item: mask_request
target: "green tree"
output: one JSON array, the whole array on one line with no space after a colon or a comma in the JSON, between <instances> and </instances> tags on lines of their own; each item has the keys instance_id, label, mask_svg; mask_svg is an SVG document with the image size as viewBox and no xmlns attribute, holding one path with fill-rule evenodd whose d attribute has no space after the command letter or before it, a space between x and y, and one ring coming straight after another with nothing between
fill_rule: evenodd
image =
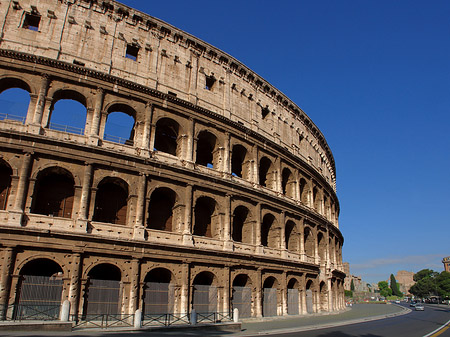
<instances>
[{"instance_id":1,"label":"green tree","mask_svg":"<svg viewBox=\"0 0 450 337\"><path fill-rule=\"evenodd\" d=\"M450 273L445 271L442 271L436 278L436 282L438 295L444 299L446 299L450 298Z\"/></svg>"},{"instance_id":2,"label":"green tree","mask_svg":"<svg viewBox=\"0 0 450 337\"><path fill-rule=\"evenodd\" d=\"M399 288L399 285L398 285L394 275L392 273L390 276L390 289L392 290L392 294L395 296L401 297L403 295Z\"/></svg>"},{"instance_id":3,"label":"green tree","mask_svg":"<svg viewBox=\"0 0 450 337\"><path fill-rule=\"evenodd\" d=\"M352 292L356 290L355 289L354 281L352 278L351 282L350 289Z\"/></svg>"},{"instance_id":4,"label":"green tree","mask_svg":"<svg viewBox=\"0 0 450 337\"><path fill-rule=\"evenodd\" d=\"M380 293L381 296L386 297L390 296L392 295L392 291L389 287L389 286L388 282L384 281L380 281L379 283L378 281L378 286Z\"/></svg>"},{"instance_id":5,"label":"green tree","mask_svg":"<svg viewBox=\"0 0 450 337\"><path fill-rule=\"evenodd\" d=\"M440 287L439 282L442 282L443 287L445 288L446 280L447 278L445 274L439 278L439 273L429 269L423 269L415 274L413 278L416 283L410 288L410 292L414 295L421 298L427 297L431 295L439 295L442 290Z\"/></svg>"}]
</instances>

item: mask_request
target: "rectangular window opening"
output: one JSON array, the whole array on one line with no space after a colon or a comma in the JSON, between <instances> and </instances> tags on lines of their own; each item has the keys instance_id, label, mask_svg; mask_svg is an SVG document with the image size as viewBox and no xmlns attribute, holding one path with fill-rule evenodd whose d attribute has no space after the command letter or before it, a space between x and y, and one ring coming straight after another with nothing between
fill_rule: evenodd
<instances>
[{"instance_id":1,"label":"rectangular window opening","mask_svg":"<svg viewBox=\"0 0 450 337\"><path fill-rule=\"evenodd\" d=\"M132 44L128 44L127 46L126 53L125 57L134 60L132 61L136 61L138 56L139 48L136 46Z\"/></svg>"},{"instance_id":2,"label":"rectangular window opening","mask_svg":"<svg viewBox=\"0 0 450 337\"><path fill-rule=\"evenodd\" d=\"M39 27L40 19L41 17L38 15L34 15L26 12L22 27L29 30L38 31Z\"/></svg>"}]
</instances>

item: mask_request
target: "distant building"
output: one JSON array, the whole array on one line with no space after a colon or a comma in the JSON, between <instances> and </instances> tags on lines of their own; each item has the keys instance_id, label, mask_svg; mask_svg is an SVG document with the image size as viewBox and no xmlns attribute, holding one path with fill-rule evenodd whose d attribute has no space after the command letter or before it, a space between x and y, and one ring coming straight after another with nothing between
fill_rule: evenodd
<instances>
[{"instance_id":1,"label":"distant building","mask_svg":"<svg viewBox=\"0 0 450 337\"><path fill-rule=\"evenodd\" d=\"M450 272L450 256L443 258L442 262L444 265L444 271Z\"/></svg>"},{"instance_id":2,"label":"distant building","mask_svg":"<svg viewBox=\"0 0 450 337\"><path fill-rule=\"evenodd\" d=\"M409 290L411 286L415 284L415 282L413 278L414 276L414 272L410 272L402 270L403 271L398 271L396 276L396 280L399 285L399 288L402 293L406 295L409 294Z\"/></svg>"}]
</instances>

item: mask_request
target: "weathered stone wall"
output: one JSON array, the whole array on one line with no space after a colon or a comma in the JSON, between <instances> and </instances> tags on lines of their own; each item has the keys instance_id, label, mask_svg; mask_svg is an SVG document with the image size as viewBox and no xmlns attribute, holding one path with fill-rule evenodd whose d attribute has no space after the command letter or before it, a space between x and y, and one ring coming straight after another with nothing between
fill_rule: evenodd
<instances>
[{"instance_id":1,"label":"weathered stone wall","mask_svg":"<svg viewBox=\"0 0 450 337\"><path fill-rule=\"evenodd\" d=\"M72 313L82 315L88 297L91 272L100 265L120 272L120 311L130 313L143 306L146 277L154 270L164 269L171 275L170 282L175 288L174 311L187 314L192 308L196 276L212 275L211 284L217 287L217 311L228 311L231 307L234 280L243 275L252 290L252 316L262 316L264 284L269 279L277 290L277 314L288 314L287 291L289 285L299 291L299 313L307 313L307 302L312 299L314 311L331 311L343 308L342 236L338 228L339 203L335 191L334 161L322 134L302 111L285 96L236 60L204 42L163 22L115 2L61 1L1 1L0 17L4 18L0 43L0 93L11 88L19 88L29 93L30 103L23 119L0 113L0 171L2 182L0 220L0 306L18 303L22 277L30 264L53 260L63 280L62 300L70 299ZM66 99L78 101L86 108L86 123L80 133L51 126L56 103ZM134 127L130 138L124 143L108 140L105 130L109 114L118 110L134 118ZM106 197L104 186L117 188L125 194L124 203L115 221L102 221L100 195ZM41 200L53 197L46 194L46 176L69 185L62 212L48 212ZM163 224L154 219L165 209L170 214ZM211 158L201 158L209 149ZM236 165L241 167L242 174L236 174ZM163 148L169 142L174 148Z\"/></svg>"}]
</instances>

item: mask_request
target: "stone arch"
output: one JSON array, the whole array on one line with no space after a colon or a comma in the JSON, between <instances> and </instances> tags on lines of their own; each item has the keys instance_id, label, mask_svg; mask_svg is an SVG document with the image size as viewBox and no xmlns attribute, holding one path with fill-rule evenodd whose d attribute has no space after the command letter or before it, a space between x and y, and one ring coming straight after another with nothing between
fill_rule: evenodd
<instances>
[{"instance_id":1,"label":"stone arch","mask_svg":"<svg viewBox=\"0 0 450 337\"><path fill-rule=\"evenodd\" d=\"M199 313L207 313L216 312L218 308L218 299L217 282L217 278L212 272L206 271L202 271L197 274L193 279L192 284L192 307Z\"/></svg>"},{"instance_id":2,"label":"stone arch","mask_svg":"<svg viewBox=\"0 0 450 337\"><path fill-rule=\"evenodd\" d=\"M216 222L217 204L215 200L210 197L204 196L198 197L195 203L194 214L193 235L204 236L214 238L218 238L219 234Z\"/></svg>"},{"instance_id":3,"label":"stone arch","mask_svg":"<svg viewBox=\"0 0 450 337\"><path fill-rule=\"evenodd\" d=\"M95 202L94 212L92 220L95 221L123 225L127 225L128 197L129 194L128 189L128 184L120 178L112 177L106 177L100 181L97 187Z\"/></svg>"},{"instance_id":4,"label":"stone arch","mask_svg":"<svg viewBox=\"0 0 450 337\"><path fill-rule=\"evenodd\" d=\"M156 122L155 133L154 150L163 152L174 156L181 157L181 151L180 136L182 133L181 127L178 122L170 118L162 117Z\"/></svg>"},{"instance_id":5,"label":"stone arch","mask_svg":"<svg viewBox=\"0 0 450 337\"><path fill-rule=\"evenodd\" d=\"M121 285L122 273L121 269L115 265L110 263L104 263L100 262L91 267L87 274L88 281L84 293L83 315L85 319L87 315L110 314L119 314L121 311L121 295L122 289Z\"/></svg>"},{"instance_id":6,"label":"stone arch","mask_svg":"<svg viewBox=\"0 0 450 337\"><path fill-rule=\"evenodd\" d=\"M310 258L314 258L315 254L315 240L313 235L314 235L312 230L309 226L305 226L304 231L304 247L306 256Z\"/></svg>"},{"instance_id":7,"label":"stone arch","mask_svg":"<svg viewBox=\"0 0 450 337\"><path fill-rule=\"evenodd\" d=\"M285 231L285 248L289 251L296 253L299 253L300 247L300 234L298 230L298 226L296 224L293 220L289 220L286 222Z\"/></svg>"},{"instance_id":8,"label":"stone arch","mask_svg":"<svg viewBox=\"0 0 450 337\"><path fill-rule=\"evenodd\" d=\"M103 139L112 142L133 146L134 144L136 122L137 114L136 110L125 102L115 102L108 105L105 109L107 115L104 127L104 132Z\"/></svg>"},{"instance_id":9,"label":"stone arch","mask_svg":"<svg viewBox=\"0 0 450 337\"><path fill-rule=\"evenodd\" d=\"M313 197L313 207L316 212L320 213L320 203L321 205L320 191L318 187L314 185L312 193Z\"/></svg>"},{"instance_id":10,"label":"stone arch","mask_svg":"<svg viewBox=\"0 0 450 337\"><path fill-rule=\"evenodd\" d=\"M31 93L35 94L35 90L30 83L27 78L18 76L17 74L12 75L8 74L5 75L0 78L0 93L1 93L6 90L13 88L18 88L26 91L31 94Z\"/></svg>"},{"instance_id":11,"label":"stone arch","mask_svg":"<svg viewBox=\"0 0 450 337\"><path fill-rule=\"evenodd\" d=\"M51 258L33 257L21 266L19 274L19 281L17 284L16 299L17 309L14 313L15 319L20 319L31 314L36 318L47 319L57 319L59 315L63 286L63 270L60 265Z\"/></svg>"},{"instance_id":12,"label":"stone arch","mask_svg":"<svg viewBox=\"0 0 450 337\"><path fill-rule=\"evenodd\" d=\"M252 219L250 211L248 208L242 205L239 205L234 209L232 219L232 237L233 241L237 242L241 242L249 244L252 244L253 232L254 231Z\"/></svg>"},{"instance_id":13,"label":"stone arch","mask_svg":"<svg viewBox=\"0 0 450 337\"><path fill-rule=\"evenodd\" d=\"M78 134L84 134L84 130L86 122L87 110L88 102L87 104L87 99L84 95L77 91L72 89L61 89L54 92L52 98L52 102L50 108L49 115L46 127L55 130Z\"/></svg>"},{"instance_id":14,"label":"stone arch","mask_svg":"<svg viewBox=\"0 0 450 337\"><path fill-rule=\"evenodd\" d=\"M11 166L5 161L2 159L0 159L0 210L6 210L7 208L8 201L10 194L12 177L13 173Z\"/></svg>"},{"instance_id":15,"label":"stone arch","mask_svg":"<svg viewBox=\"0 0 450 337\"><path fill-rule=\"evenodd\" d=\"M240 144L234 144L232 148L231 159L231 171L232 175L248 180L249 180L251 169L248 159L248 152L246 148Z\"/></svg>"},{"instance_id":16,"label":"stone arch","mask_svg":"<svg viewBox=\"0 0 450 337\"><path fill-rule=\"evenodd\" d=\"M203 130L198 133L197 137L196 158L196 164L204 166L211 168L218 169L219 165L220 158L218 148L218 139L211 131Z\"/></svg>"},{"instance_id":17,"label":"stone arch","mask_svg":"<svg viewBox=\"0 0 450 337\"><path fill-rule=\"evenodd\" d=\"M34 188L31 210L32 213L59 217L72 218L75 189L74 176L67 170L58 166L53 166L40 171L37 175L36 182Z\"/></svg>"},{"instance_id":18,"label":"stone arch","mask_svg":"<svg viewBox=\"0 0 450 337\"><path fill-rule=\"evenodd\" d=\"M162 230L167 231L174 231L173 220L173 210L178 198L176 192L169 188L165 187L159 187L154 190L151 195L148 207L147 227L150 229Z\"/></svg>"},{"instance_id":19,"label":"stone arch","mask_svg":"<svg viewBox=\"0 0 450 337\"><path fill-rule=\"evenodd\" d=\"M324 312L328 310L328 288L325 282L323 281L321 281L319 287L319 292L320 302L319 300L320 306L320 311Z\"/></svg>"},{"instance_id":20,"label":"stone arch","mask_svg":"<svg viewBox=\"0 0 450 337\"><path fill-rule=\"evenodd\" d=\"M308 185L307 181L303 178L301 178L299 183L300 193L300 202L305 205L309 205L308 197L309 191Z\"/></svg>"},{"instance_id":21,"label":"stone arch","mask_svg":"<svg viewBox=\"0 0 450 337\"><path fill-rule=\"evenodd\" d=\"M2 113L5 113L4 119L12 120L16 120L24 123L27 117L30 105L32 89L26 80L14 77L5 77L0 80L0 100L2 107Z\"/></svg>"},{"instance_id":22,"label":"stone arch","mask_svg":"<svg viewBox=\"0 0 450 337\"><path fill-rule=\"evenodd\" d=\"M169 269L161 267L156 267L149 271L144 278L143 297L143 309L142 307L143 314L158 314L173 313L175 308L175 287L174 277L172 273Z\"/></svg>"},{"instance_id":23,"label":"stone arch","mask_svg":"<svg viewBox=\"0 0 450 337\"><path fill-rule=\"evenodd\" d=\"M296 278L292 276L287 283L287 310L289 315L298 315L300 312L300 294L299 287L300 289L300 284Z\"/></svg>"},{"instance_id":24,"label":"stone arch","mask_svg":"<svg viewBox=\"0 0 450 337\"><path fill-rule=\"evenodd\" d=\"M280 248L280 229L277 221L275 215L268 213L264 215L261 225L261 244L270 248Z\"/></svg>"},{"instance_id":25,"label":"stone arch","mask_svg":"<svg viewBox=\"0 0 450 337\"><path fill-rule=\"evenodd\" d=\"M251 311L252 297L252 282L249 276L241 273L235 276L232 283L232 291L231 300L232 310L236 307L239 311L239 316L244 318L251 317L252 313Z\"/></svg>"},{"instance_id":26,"label":"stone arch","mask_svg":"<svg viewBox=\"0 0 450 337\"><path fill-rule=\"evenodd\" d=\"M265 317L278 316L278 309L279 297L278 293L279 283L277 279L273 276L269 276L264 279L263 285L263 316Z\"/></svg>"},{"instance_id":27,"label":"stone arch","mask_svg":"<svg viewBox=\"0 0 450 337\"><path fill-rule=\"evenodd\" d=\"M308 314L315 312L315 307L314 309L315 303L315 293L314 295L315 289L315 283L313 280L309 279L306 282L305 286L306 302L306 310Z\"/></svg>"},{"instance_id":28,"label":"stone arch","mask_svg":"<svg viewBox=\"0 0 450 337\"><path fill-rule=\"evenodd\" d=\"M275 175L272 161L267 157L265 156L260 159L259 166L259 184L262 186L273 189L276 180L274 175Z\"/></svg>"},{"instance_id":29,"label":"stone arch","mask_svg":"<svg viewBox=\"0 0 450 337\"><path fill-rule=\"evenodd\" d=\"M318 249L320 259L323 264L326 261L327 245L325 234L324 232L318 231L317 237Z\"/></svg>"},{"instance_id":30,"label":"stone arch","mask_svg":"<svg viewBox=\"0 0 450 337\"><path fill-rule=\"evenodd\" d=\"M285 167L282 171L282 193L288 197L293 198L295 197L295 180L293 175L290 169Z\"/></svg>"}]
</instances>

